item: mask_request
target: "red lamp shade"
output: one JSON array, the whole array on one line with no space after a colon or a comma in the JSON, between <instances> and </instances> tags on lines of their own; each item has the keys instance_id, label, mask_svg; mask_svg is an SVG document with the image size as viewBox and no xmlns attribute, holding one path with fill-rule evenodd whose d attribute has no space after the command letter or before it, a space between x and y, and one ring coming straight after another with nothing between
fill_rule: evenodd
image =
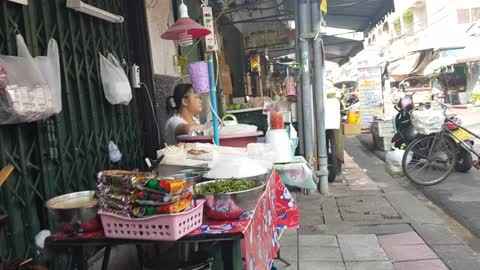
<instances>
[{"instance_id":1,"label":"red lamp shade","mask_svg":"<svg viewBox=\"0 0 480 270\"><path fill-rule=\"evenodd\" d=\"M177 20L173 26L172 26L165 32L161 36L161 38L169 40L179 40L181 34L187 34L191 35L193 39L196 39L204 37L210 34L211 32L210 30L204 27L191 19L187 17L188 18L181 18Z\"/></svg>"},{"instance_id":2,"label":"red lamp shade","mask_svg":"<svg viewBox=\"0 0 480 270\"><path fill-rule=\"evenodd\" d=\"M194 21L189 18L188 14L188 10L186 6L183 1L179 7L180 15L180 19L177 20L174 25L161 35L161 38L169 40L173 40L178 41L180 46L188 46L192 44L194 39L202 38L212 33L211 31Z\"/></svg>"}]
</instances>

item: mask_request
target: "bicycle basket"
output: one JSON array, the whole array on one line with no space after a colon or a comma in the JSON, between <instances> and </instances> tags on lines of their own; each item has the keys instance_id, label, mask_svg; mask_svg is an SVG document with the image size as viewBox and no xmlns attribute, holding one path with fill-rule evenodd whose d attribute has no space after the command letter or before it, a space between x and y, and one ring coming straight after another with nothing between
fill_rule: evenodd
<instances>
[{"instance_id":1,"label":"bicycle basket","mask_svg":"<svg viewBox=\"0 0 480 270\"><path fill-rule=\"evenodd\" d=\"M411 122L413 126L418 132L420 134L424 135L428 135L433 133L437 133L441 131L444 123L445 123L445 118L444 114L440 111L433 110L429 109L422 110L412 110L410 114L411 116Z\"/></svg>"}]
</instances>

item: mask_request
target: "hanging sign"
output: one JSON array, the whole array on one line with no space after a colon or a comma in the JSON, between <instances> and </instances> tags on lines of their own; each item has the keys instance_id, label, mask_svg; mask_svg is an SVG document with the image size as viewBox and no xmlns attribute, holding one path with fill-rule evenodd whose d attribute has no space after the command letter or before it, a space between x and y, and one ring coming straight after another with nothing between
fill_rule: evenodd
<instances>
[{"instance_id":1,"label":"hanging sign","mask_svg":"<svg viewBox=\"0 0 480 270\"><path fill-rule=\"evenodd\" d=\"M370 128L371 123L373 122L374 116L383 114L383 107L382 78L382 74L381 67L368 67L366 68L359 68L358 79L358 86L360 97L360 109L361 113L362 129Z\"/></svg>"}]
</instances>

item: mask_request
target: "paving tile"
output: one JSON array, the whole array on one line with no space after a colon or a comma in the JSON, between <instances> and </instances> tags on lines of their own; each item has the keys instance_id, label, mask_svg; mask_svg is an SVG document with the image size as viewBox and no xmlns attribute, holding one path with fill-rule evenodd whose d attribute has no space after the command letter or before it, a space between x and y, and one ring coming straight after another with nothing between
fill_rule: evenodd
<instances>
[{"instance_id":1,"label":"paving tile","mask_svg":"<svg viewBox=\"0 0 480 270\"><path fill-rule=\"evenodd\" d=\"M283 262L276 260L274 264L274 265L277 269L278 270L297 270L297 263L295 262L288 262L292 264L289 266L285 265Z\"/></svg>"},{"instance_id":2,"label":"paving tile","mask_svg":"<svg viewBox=\"0 0 480 270\"><path fill-rule=\"evenodd\" d=\"M292 262L298 261L297 256L297 247L295 246L280 246L280 257L285 260L291 263ZM278 254L277 255L278 257Z\"/></svg>"},{"instance_id":3,"label":"paving tile","mask_svg":"<svg viewBox=\"0 0 480 270\"><path fill-rule=\"evenodd\" d=\"M391 260L395 262L400 261L422 260L429 259L434 259L438 258L436 254L425 244L418 245L396 246L385 246L383 247L386 253Z\"/></svg>"},{"instance_id":4,"label":"paving tile","mask_svg":"<svg viewBox=\"0 0 480 270\"><path fill-rule=\"evenodd\" d=\"M416 232L412 231L413 232L408 232L404 233L378 236L379 242L382 247L389 246L400 246L411 245L426 244L423 240Z\"/></svg>"},{"instance_id":5,"label":"paving tile","mask_svg":"<svg viewBox=\"0 0 480 270\"><path fill-rule=\"evenodd\" d=\"M350 188L353 191L375 191L379 190L379 189L378 185L374 184L369 184L367 185L351 185Z\"/></svg>"},{"instance_id":6,"label":"paving tile","mask_svg":"<svg viewBox=\"0 0 480 270\"><path fill-rule=\"evenodd\" d=\"M448 269L443 262L439 259L434 259L430 260L424 260L412 261L400 262L396 262L393 264L395 270L417 270L415 269L422 270L448 270Z\"/></svg>"},{"instance_id":7,"label":"paving tile","mask_svg":"<svg viewBox=\"0 0 480 270\"><path fill-rule=\"evenodd\" d=\"M388 259L383 249L379 245L377 237L374 235L369 234L365 235L341 234L337 236L340 246L344 261L354 261L352 262L361 261L383 261Z\"/></svg>"},{"instance_id":8,"label":"paving tile","mask_svg":"<svg viewBox=\"0 0 480 270\"><path fill-rule=\"evenodd\" d=\"M285 246L296 246L297 244L297 230L291 229L287 229L289 230L284 230L280 238L280 244L282 247Z\"/></svg>"},{"instance_id":9,"label":"paving tile","mask_svg":"<svg viewBox=\"0 0 480 270\"><path fill-rule=\"evenodd\" d=\"M369 261L367 262L346 262L346 270L393 270L394 268L392 263L388 261Z\"/></svg>"},{"instance_id":10,"label":"paving tile","mask_svg":"<svg viewBox=\"0 0 480 270\"><path fill-rule=\"evenodd\" d=\"M446 244L463 244L462 240L453 235L449 230L447 225L441 224L443 225L433 224L415 224L414 222L413 226L417 232L427 243L431 245Z\"/></svg>"},{"instance_id":11,"label":"paving tile","mask_svg":"<svg viewBox=\"0 0 480 270\"><path fill-rule=\"evenodd\" d=\"M346 270L345 265L343 262L300 262L300 269L303 270Z\"/></svg>"},{"instance_id":12,"label":"paving tile","mask_svg":"<svg viewBox=\"0 0 480 270\"><path fill-rule=\"evenodd\" d=\"M305 262L305 261L316 262L339 262L343 261L341 253L340 248L336 247L310 247L300 246L300 261Z\"/></svg>"},{"instance_id":13,"label":"paving tile","mask_svg":"<svg viewBox=\"0 0 480 270\"><path fill-rule=\"evenodd\" d=\"M300 244L302 248L307 246L310 247L338 247L338 244L337 239L335 235L300 235Z\"/></svg>"},{"instance_id":14,"label":"paving tile","mask_svg":"<svg viewBox=\"0 0 480 270\"><path fill-rule=\"evenodd\" d=\"M472 249L465 245L436 245L432 247L437 253L441 259L445 262L450 269L461 270L466 270L479 269L480 262L479 257Z\"/></svg>"}]
</instances>

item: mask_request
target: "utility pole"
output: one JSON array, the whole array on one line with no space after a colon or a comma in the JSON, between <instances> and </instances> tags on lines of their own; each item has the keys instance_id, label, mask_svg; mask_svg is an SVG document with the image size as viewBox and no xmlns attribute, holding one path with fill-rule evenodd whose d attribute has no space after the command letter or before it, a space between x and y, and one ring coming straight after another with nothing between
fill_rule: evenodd
<instances>
[{"instance_id":1,"label":"utility pole","mask_svg":"<svg viewBox=\"0 0 480 270\"><path fill-rule=\"evenodd\" d=\"M296 113L297 117L296 118L298 125L297 130L298 128L298 143L299 153L302 157L305 153L304 145L304 134L303 111L303 100L302 96L303 94L303 90L300 83L298 83L297 90ZM295 47L296 63L301 63L300 42L300 25L299 6L296 2L294 11L295 13L295 34L296 38L295 43Z\"/></svg>"},{"instance_id":2,"label":"utility pole","mask_svg":"<svg viewBox=\"0 0 480 270\"><path fill-rule=\"evenodd\" d=\"M310 0L298 0L298 15L300 22L300 41L299 39L301 64L302 94L303 121L305 157L306 157L308 163L312 169L315 169L313 127L313 95L311 81L310 77L311 75L310 50L311 46L310 45L309 35L312 29L311 23Z\"/></svg>"},{"instance_id":3,"label":"utility pole","mask_svg":"<svg viewBox=\"0 0 480 270\"><path fill-rule=\"evenodd\" d=\"M321 28L321 19L320 0L312 0L311 10L312 10L312 31L315 36L313 38L314 66L314 104L317 134L317 150L319 165L318 175L320 176L320 193L325 195L328 194L328 163L326 139L325 118L325 103L324 80L324 65Z\"/></svg>"}]
</instances>

